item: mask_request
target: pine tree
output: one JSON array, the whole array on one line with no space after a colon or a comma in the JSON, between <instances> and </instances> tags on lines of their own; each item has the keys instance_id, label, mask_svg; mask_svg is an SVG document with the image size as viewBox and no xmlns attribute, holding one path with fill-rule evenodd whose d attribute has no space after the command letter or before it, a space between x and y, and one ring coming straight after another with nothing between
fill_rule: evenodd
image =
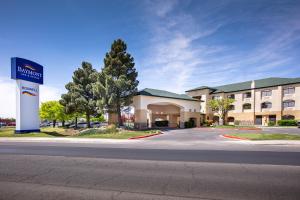
<instances>
[{"instance_id":1,"label":"pine tree","mask_svg":"<svg viewBox=\"0 0 300 200\"><path fill-rule=\"evenodd\" d=\"M137 92L137 87L139 82L137 79L138 74L135 68L134 58L127 52L127 46L125 42L120 39L115 40L111 46L111 50L107 53L104 59L104 66L101 73L98 76L97 84L95 84L94 91L100 98L97 105L103 109L110 113L116 113L118 116L118 125L122 125L121 112L122 108L131 104L133 95Z\"/></svg>"},{"instance_id":2,"label":"pine tree","mask_svg":"<svg viewBox=\"0 0 300 200\"><path fill-rule=\"evenodd\" d=\"M73 81L66 84L67 94L63 94L60 103L66 107L66 113L85 113L86 118L88 127L90 128L90 119L91 115L93 115L97 113L96 105L97 101L96 97L94 94L92 89L93 85L97 80L97 70L93 69L91 64L87 62L82 62L82 67L75 70L72 77Z\"/></svg>"}]
</instances>

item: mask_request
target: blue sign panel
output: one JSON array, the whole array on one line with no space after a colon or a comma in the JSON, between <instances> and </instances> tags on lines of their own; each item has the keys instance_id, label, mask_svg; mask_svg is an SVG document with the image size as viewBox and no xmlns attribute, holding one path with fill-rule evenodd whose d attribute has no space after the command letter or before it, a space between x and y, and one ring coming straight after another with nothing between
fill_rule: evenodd
<instances>
[{"instance_id":1,"label":"blue sign panel","mask_svg":"<svg viewBox=\"0 0 300 200\"><path fill-rule=\"evenodd\" d=\"M11 78L14 79L19 79L40 84L43 84L43 66L40 65L36 63L22 58L14 57L15 58L11 58Z\"/></svg>"}]
</instances>

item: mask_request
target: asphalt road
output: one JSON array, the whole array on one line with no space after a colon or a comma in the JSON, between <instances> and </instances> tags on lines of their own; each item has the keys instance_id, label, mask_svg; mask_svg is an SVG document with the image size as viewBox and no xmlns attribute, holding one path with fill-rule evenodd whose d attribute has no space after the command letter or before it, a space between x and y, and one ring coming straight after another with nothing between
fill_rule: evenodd
<instances>
[{"instance_id":1,"label":"asphalt road","mask_svg":"<svg viewBox=\"0 0 300 200\"><path fill-rule=\"evenodd\" d=\"M52 144L16 143L1 144L0 143L0 199L31 199L149 199L226 199L231 200L236 199L240 200L245 199L300 199L300 152L275 151L257 151L201 150L151 149L117 148L106 148L91 146L80 146L70 144L66 146Z\"/></svg>"}]
</instances>

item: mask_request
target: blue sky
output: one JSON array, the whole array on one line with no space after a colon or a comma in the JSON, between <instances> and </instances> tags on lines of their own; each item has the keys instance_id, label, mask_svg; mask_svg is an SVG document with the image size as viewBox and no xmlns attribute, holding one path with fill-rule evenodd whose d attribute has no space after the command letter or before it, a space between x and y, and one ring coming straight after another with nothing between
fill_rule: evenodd
<instances>
[{"instance_id":1,"label":"blue sky","mask_svg":"<svg viewBox=\"0 0 300 200\"><path fill-rule=\"evenodd\" d=\"M114 39L121 38L125 40L128 46L128 50L135 59L140 81L139 90L146 87L169 90L175 92L182 93L186 90L203 85L215 86L228 83L270 77L300 77L300 1L224 0L191 1L185 0L144 1L138 0L119 1L79 0L44 0L28 1L2 0L0 6L0 88L10 94L0 99L0 104L7 102L12 98L10 74L10 57L18 56L36 61L44 66L45 78L41 96L42 101L53 98L57 99L64 90L64 85L71 80L72 72L84 61L91 62L96 69L100 70L103 65L103 58Z\"/></svg>"}]
</instances>

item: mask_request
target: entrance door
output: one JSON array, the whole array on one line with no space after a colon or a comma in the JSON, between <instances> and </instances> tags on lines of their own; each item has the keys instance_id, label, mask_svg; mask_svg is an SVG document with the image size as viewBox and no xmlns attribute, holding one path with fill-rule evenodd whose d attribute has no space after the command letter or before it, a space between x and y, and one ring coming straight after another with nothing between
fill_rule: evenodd
<instances>
[{"instance_id":1,"label":"entrance door","mask_svg":"<svg viewBox=\"0 0 300 200\"><path fill-rule=\"evenodd\" d=\"M255 119L255 125L262 125L262 116L261 115L257 115Z\"/></svg>"}]
</instances>

